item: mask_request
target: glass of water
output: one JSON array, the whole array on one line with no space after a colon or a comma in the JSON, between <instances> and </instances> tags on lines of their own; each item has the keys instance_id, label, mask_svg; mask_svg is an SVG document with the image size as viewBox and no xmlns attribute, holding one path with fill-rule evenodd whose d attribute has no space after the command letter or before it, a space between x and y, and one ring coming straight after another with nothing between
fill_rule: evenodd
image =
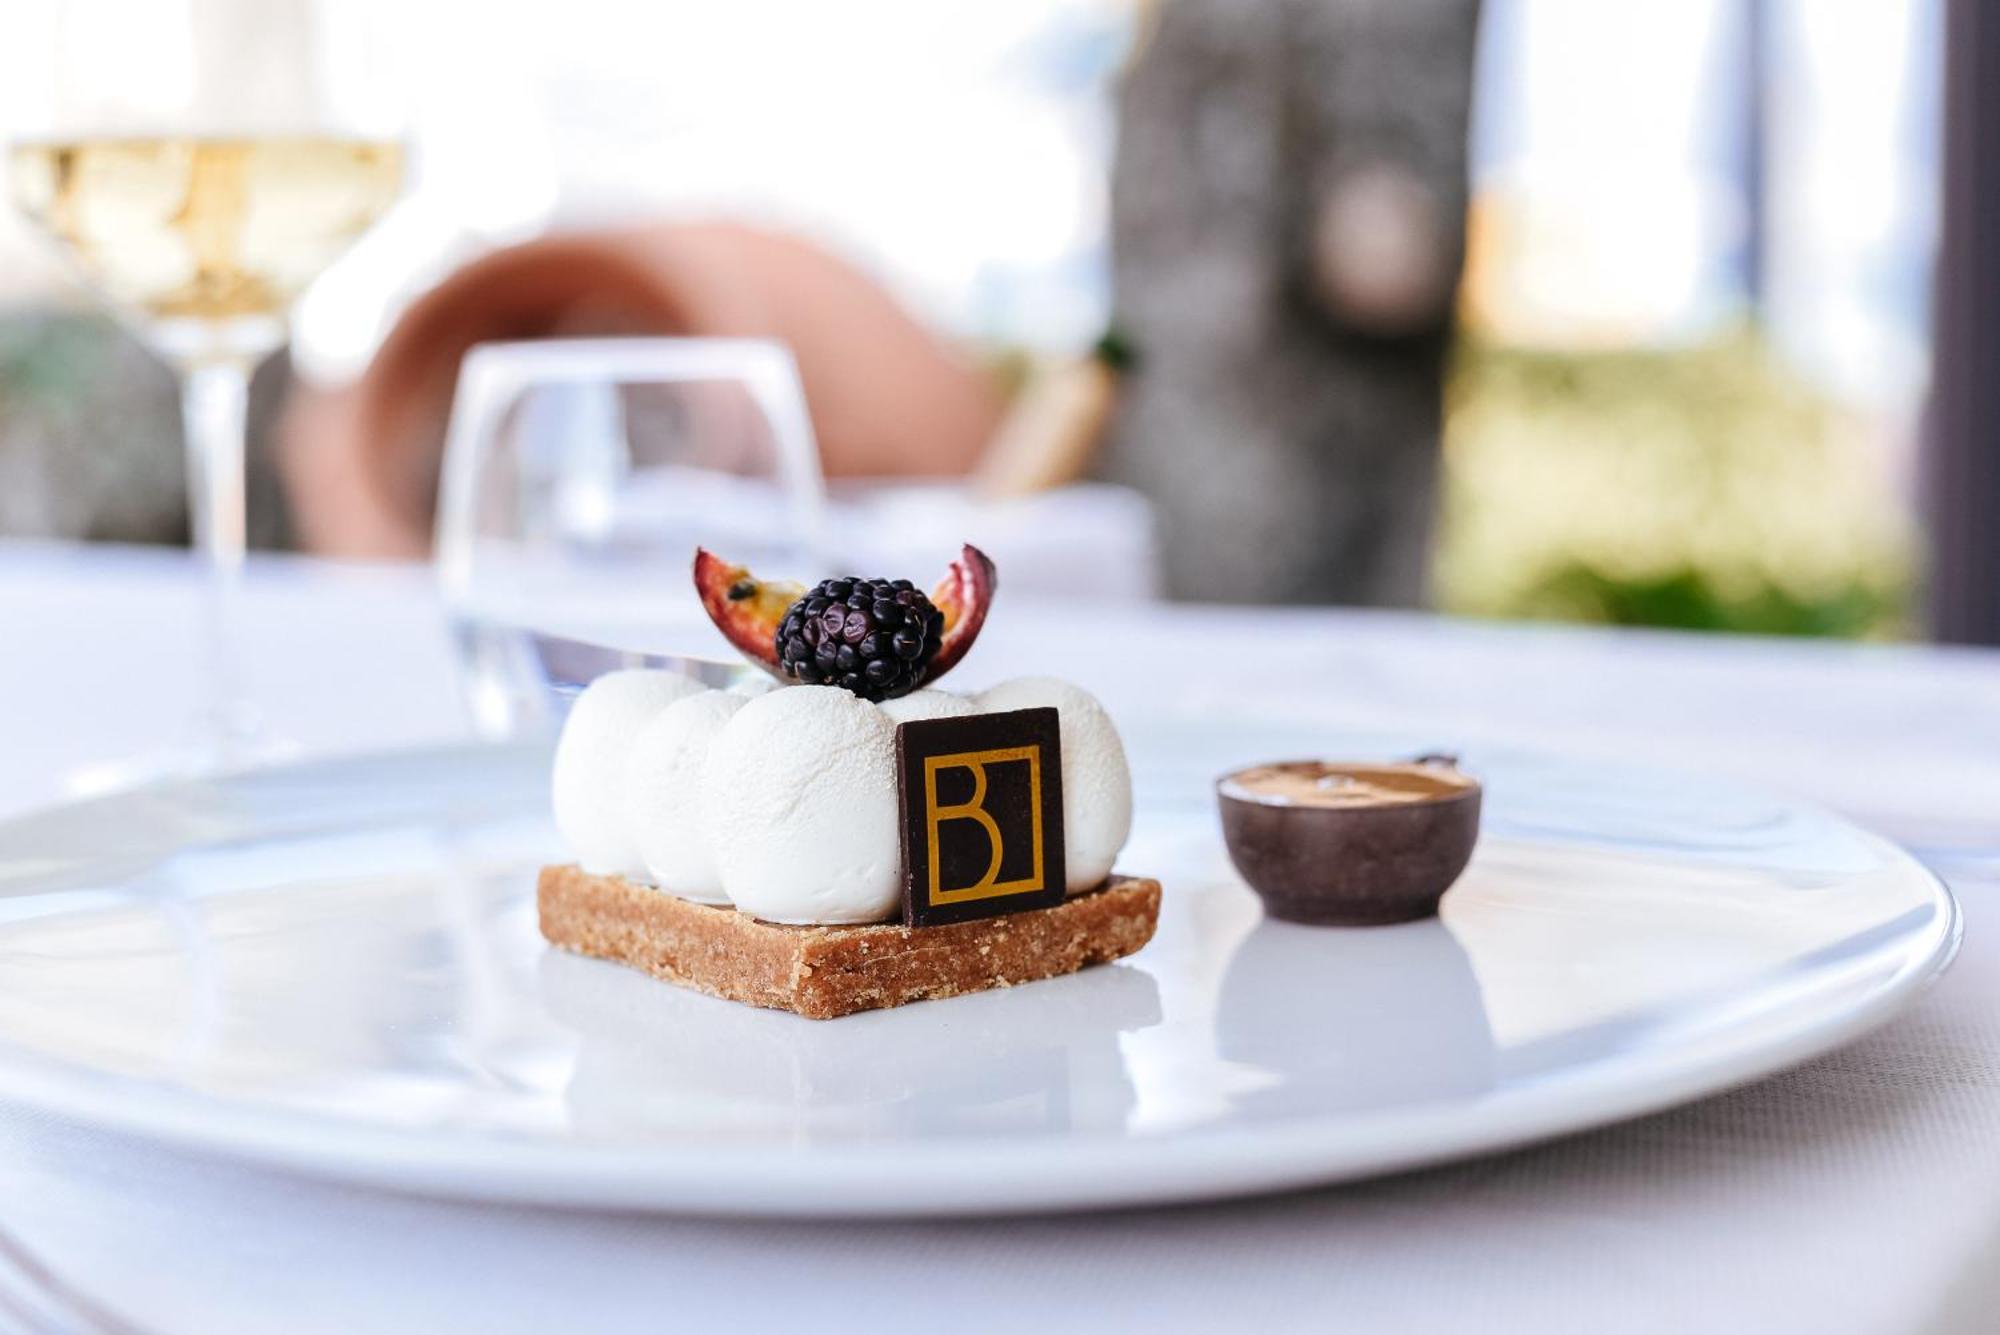
<instances>
[{"instance_id":1,"label":"glass of water","mask_svg":"<svg viewBox=\"0 0 2000 1335\"><path fill-rule=\"evenodd\" d=\"M763 340L648 338L485 344L471 350L462 367L447 440L437 519L436 556L441 588L458 643L467 702L476 727L489 737L514 735L551 724L561 688L620 663L673 663L719 684L746 669L703 614L690 580L694 549L703 545L766 576L813 581L826 573L824 489L815 442L795 363L783 346Z\"/></svg>"}]
</instances>

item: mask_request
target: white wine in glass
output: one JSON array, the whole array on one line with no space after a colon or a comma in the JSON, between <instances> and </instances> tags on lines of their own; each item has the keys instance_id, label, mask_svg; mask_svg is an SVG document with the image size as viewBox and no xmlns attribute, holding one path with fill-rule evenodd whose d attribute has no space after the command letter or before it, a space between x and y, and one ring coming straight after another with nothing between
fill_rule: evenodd
<instances>
[{"instance_id":1,"label":"white wine in glass","mask_svg":"<svg viewBox=\"0 0 2000 1335\"><path fill-rule=\"evenodd\" d=\"M284 344L289 310L304 290L396 201L404 182L400 105L383 49L390 13L372 0L12 0L0 10L1 81L10 81L6 183L14 205L58 243L110 308L175 370L181 383L194 543L209 567L209 702L191 748L158 764L134 763L130 773L236 767L274 752L241 685L235 606L245 548L245 430L249 379L257 361Z\"/></svg>"},{"instance_id":2,"label":"white wine in glass","mask_svg":"<svg viewBox=\"0 0 2000 1335\"><path fill-rule=\"evenodd\" d=\"M151 342L175 361L195 361L218 356L261 356L283 342L285 313L313 280L371 226L399 196L404 154L399 142L322 136L272 136L259 138L104 137L17 143L10 153L12 197L29 218L63 244L95 288L145 330Z\"/></svg>"}]
</instances>

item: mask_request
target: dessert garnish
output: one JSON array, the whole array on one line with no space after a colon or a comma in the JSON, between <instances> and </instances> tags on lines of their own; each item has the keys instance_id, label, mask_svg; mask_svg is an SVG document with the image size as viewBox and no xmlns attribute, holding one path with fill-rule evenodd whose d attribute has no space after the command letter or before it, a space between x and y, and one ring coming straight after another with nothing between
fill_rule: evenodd
<instances>
[{"instance_id":1,"label":"dessert garnish","mask_svg":"<svg viewBox=\"0 0 2000 1335\"><path fill-rule=\"evenodd\" d=\"M710 691L675 673L632 669L599 676L575 701L556 751L553 779L555 819L577 862L543 869L538 894L542 932L550 942L724 997L820 1018L1055 976L1139 950L1157 924L1159 883L1112 870L1131 827L1130 774L1121 742L1104 708L1083 689L1053 678L1020 678L968 696L930 686L967 652L983 624L996 584L993 563L970 545L927 596L908 580L841 577L812 587L763 580L702 550L693 569L702 604L730 642L779 680L777 689Z\"/></svg>"},{"instance_id":2,"label":"dessert garnish","mask_svg":"<svg viewBox=\"0 0 2000 1335\"><path fill-rule=\"evenodd\" d=\"M906 694L924 683L941 645L945 617L908 579L874 580L846 577L823 581L789 607L776 633L780 667L786 676L805 684L835 685L876 702Z\"/></svg>"},{"instance_id":3,"label":"dessert garnish","mask_svg":"<svg viewBox=\"0 0 2000 1335\"><path fill-rule=\"evenodd\" d=\"M1309 924L1358 926L1400 922L1435 914L1443 895L1467 866L1477 837L1482 792L1479 783L1447 757L1425 757L1413 762L1373 764L1296 761L1252 766L1224 776L1217 784L1225 837L1232 861L1274 918Z\"/></svg>"},{"instance_id":4,"label":"dessert garnish","mask_svg":"<svg viewBox=\"0 0 2000 1335\"><path fill-rule=\"evenodd\" d=\"M694 565L695 585L709 617L742 654L780 678L805 684L836 685L876 702L900 696L936 680L962 659L978 636L997 585L997 570L986 555L968 543L927 597L907 579L863 579L851 576L824 581L809 591L797 582L760 580L748 570L698 548Z\"/></svg>"},{"instance_id":5,"label":"dessert garnish","mask_svg":"<svg viewBox=\"0 0 2000 1335\"><path fill-rule=\"evenodd\" d=\"M904 917L911 925L928 926L1061 904L1067 887L1059 712L1051 706L914 722L897 728L905 880Z\"/></svg>"}]
</instances>

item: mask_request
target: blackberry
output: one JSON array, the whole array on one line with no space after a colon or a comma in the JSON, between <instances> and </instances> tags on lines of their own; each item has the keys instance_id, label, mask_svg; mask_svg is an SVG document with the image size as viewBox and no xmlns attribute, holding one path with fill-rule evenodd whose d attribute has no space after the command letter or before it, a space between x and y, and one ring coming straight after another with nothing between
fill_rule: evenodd
<instances>
[{"instance_id":1,"label":"blackberry","mask_svg":"<svg viewBox=\"0 0 2000 1335\"><path fill-rule=\"evenodd\" d=\"M905 695L922 684L939 649L944 629L944 615L908 580L863 579L849 576L823 581L787 609L776 634L777 655L784 674L801 683L839 686L873 702Z\"/></svg>"}]
</instances>

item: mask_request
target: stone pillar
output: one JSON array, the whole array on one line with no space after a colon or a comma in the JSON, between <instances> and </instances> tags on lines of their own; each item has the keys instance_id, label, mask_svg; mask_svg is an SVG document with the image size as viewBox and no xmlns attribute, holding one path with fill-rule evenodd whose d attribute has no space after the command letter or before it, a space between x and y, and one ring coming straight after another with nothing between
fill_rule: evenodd
<instances>
[{"instance_id":1,"label":"stone pillar","mask_svg":"<svg viewBox=\"0 0 2000 1335\"><path fill-rule=\"evenodd\" d=\"M1422 599L1437 476L1443 366L1464 241L1467 139L1477 0L1164 0L1122 88L1113 183L1114 321L1136 357L1105 460L1107 474L1148 492L1160 511L1168 590L1180 598L1411 605Z\"/></svg>"}]
</instances>

